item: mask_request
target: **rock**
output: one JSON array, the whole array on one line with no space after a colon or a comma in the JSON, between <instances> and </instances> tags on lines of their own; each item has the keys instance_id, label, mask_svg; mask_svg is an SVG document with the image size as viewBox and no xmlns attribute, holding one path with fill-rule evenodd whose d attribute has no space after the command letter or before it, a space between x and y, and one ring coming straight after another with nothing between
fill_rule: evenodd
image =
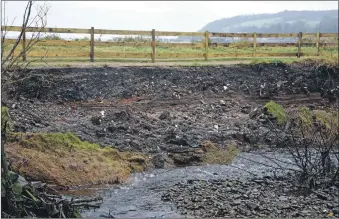
<instances>
[{"instance_id":1,"label":"rock","mask_svg":"<svg viewBox=\"0 0 339 219\"><path fill-rule=\"evenodd\" d=\"M310 212L307 210L302 210L300 213L300 214L305 216L309 214Z\"/></svg>"},{"instance_id":2,"label":"rock","mask_svg":"<svg viewBox=\"0 0 339 219\"><path fill-rule=\"evenodd\" d=\"M178 154L169 154L169 157L173 159L174 164L178 166L185 166L193 163L197 163L202 162L202 155L193 153L182 153Z\"/></svg>"},{"instance_id":3,"label":"rock","mask_svg":"<svg viewBox=\"0 0 339 219\"><path fill-rule=\"evenodd\" d=\"M101 130L97 130L96 133L96 135L100 138L107 136L106 135L106 133L105 132Z\"/></svg>"},{"instance_id":4,"label":"rock","mask_svg":"<svg viewBox=\"0 0 339 219\"><path fill-rule=\"evenodd\" d=\"M162 154L158 154L154 156L153 155L152 162L156 169L157 168L164 168L165 160Z\"/></svg>"},{"instance_id":5,"label":"rock","mask_svg":"<svg viewBox=\"0 0 339 219\"><path fill-rule=\"evenodd\" d=\"M107 127L107 131L111 132L112 134L116 129L116 128L112 126L108 126L110 127Z\"/></svg>"},{"instance_id":6,"label":"rock","mask_svg":"<svg viewBox=\"0 0 339 219\"><path fill-rule=\"evenodd\" d=\"M235 200L229 204L233 206L240 205L242 201L239 199L237 199Z\"/></svg>"},{"instance_id":7,"label":"rock","mask_svg":"<svg viewBox=\"0 0 339 219\"><path fill-rule=\"evenodd\" d=\"M243 106L241 110L242 113L247 114L251 113L251 107L249 106Z\"/></svg>"},{"instance_id":8,"label":"rock","mask_svg":"<svg viewBox=\"0 0 339 219\"><path fill-rule=\"evenodd\" d=\"M146 163L146 159L143 157L135 155L136 156L133 156L127 160L130 162L132 162L140 164L145 164Z\"/></svg>"},{"instance_id":9,"label":"rock","mask_svg":"<svg viewBox=\"0 0 339 219\"><path fill-rule=\"evenodd\" d=\"M131 117L130 113L129 113L125 111L121 111L121 112L114 113L113 118L114 116L115 120L120 121L126 121L130 119Z\"/></svg>"},{"instance_id":10,"label":"rock","mask_svg":"<svg viewBox=\"0 0 339 219\"><path fill-rule=\"evenodd\" d=\"M16 104L12 104L11 108L14 109L18 108L17 107L17 105Z\"/></svg>"},{"instance_id":11,"label":"rock","mask_svg":"<svg viewBox=\"0 0 339 219\"><path fill-rule=\"evenodd\" d=\"M168 141L168 143L182 146L188 146L189 145L185 139L183 139L179 138L181 139L176 139Z\"/></svg>"},{"instance_id":12,"label":"rock","mask_svg":"<svg viewBox=\"0 0 339 219\"><path fill-rule=\"evenodd\" d=\"M339 207L339 203L329 202L331 203L328 203L326 204L329 209L332 209L336 207Z\"/></svg>"},{"instance_id":13,"label":"rock","mask_svg":"<svg viewBox=\"0 0 339 219\"><path fill-rule=\"evenodd\" d=\"M102 121L100 116L93 116L91 119L92 124L95 125L100 125Z\"/></svg>"},{"instance_id":14,"label":"rock","mask_svg":"<svg viewBox=\"0 0 339 219\"><path fill-rule=\"evenodd\" d=\"M281 201L287 201L289 199L285 196L280 196L279 199Z\"/></svg>"},{"instance_id":15,"label":"rock","mask_svg":"<svg viewBox=\"0 0 339 219\"><path fill-rule=\"evenodd\" d=\"M170 114L169 111L164 111L164 113L163 111L159 117L160 120L165 120L170 118Z\"/></svg>"},{"instance_id":16,"label":"rock","mask_svg":"<svg viewBox=\"0 0 339 219\"><path fill-rule=\"evenodd\" d=\"M223 100L219 100L219 103L221 106L225 106L226 104L227 103Z\"/></svg>"},{"instance_id":17,"label":"rock","mask_svg":"<svg viewBox=\"0 0 339 219\"><path fill-rule=\"evenodd\" d=\"M259 184L260 184L264 183L264 180L259 179L255 179L251 181L258 183Z\"/></svg>"},{"instance_id":18,"label":"rock","mask_svg":"<svg viewBox=\"0 0 339 219\"><path fill-rule=\"evenodd\" d=\"M246 205L251 211L253 210L257 210L259 206L259 205L256 204L252 202L247 202Z\"/></svg>"},{"instance_id":19,"label":"rock","mask_svg":"<svg viewBox=\"0 0 339 219\"><path fill-rule=\"evenodd\" d=\"M317 197L323 200L327 200L328 199L328 195L325 194L320 192L316 192Z\"/></svg>"},{"instance_id":20,"label":"rock","mask_svg":"<svg viewBox=\"0 0 339 219\"><path fill-rule=\"evenodd\" d=\"M249 113L249 117L252 119L256 117L260 114L260 110L259 112L258 108L256 108Z\"/></svg>"},{"instance_id":21,"label":"rock","mask_svg":"<svg viewBox=\"0 0 339 219\"><path fill-rule=\"evenodd\" d=\"M132 140L130 143L130 145L134 148L140 148L141 144L142 143L137 140Z\"/></svg>"},{"instance_id":22,"label":"rock","mask_svg":"<svg viewBox=\"0 0 339 219\"><path fill-rule=\"evenodd\" d=\"M249 143L250 144L256 144L257 142L256 136L252 135L254 134L248 133L244 133L243 140L244 138L244 141Z\"/></svg>"}]
</instances>

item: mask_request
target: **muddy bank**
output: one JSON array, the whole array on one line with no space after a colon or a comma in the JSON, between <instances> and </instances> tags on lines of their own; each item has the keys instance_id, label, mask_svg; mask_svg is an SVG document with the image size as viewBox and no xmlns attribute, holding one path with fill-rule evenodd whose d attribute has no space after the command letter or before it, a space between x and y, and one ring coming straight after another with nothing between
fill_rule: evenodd
<instances>
[{"instance_id":1,"label":"muddy bank","mask_svg":"<svg viewBox=\"0 0 339 219\"><path fill-rule=\"evenodd\" d=\"M338 86L338 72L324 67L315 68L312 64L270 64L188 67L128 67L106 68L73 68L35 69L22 76L15 76L17 81L2 87L3 102L10 107L10 115L13 121L14 132L73 132L83 140L116 148L122 151L135 151L154 155L158 154L154 166L162 167L169 165L183 165L202 162L202 158L197 151L204 141L209 141L224 149L234 146L243 149L258 146L275 144L275 140L260 117L251 118L250 114L271 99L281 103L288 108L298 108L302 103L314 108L328 106L330 98L327 91Z\"/></svg>"}]
</instances>

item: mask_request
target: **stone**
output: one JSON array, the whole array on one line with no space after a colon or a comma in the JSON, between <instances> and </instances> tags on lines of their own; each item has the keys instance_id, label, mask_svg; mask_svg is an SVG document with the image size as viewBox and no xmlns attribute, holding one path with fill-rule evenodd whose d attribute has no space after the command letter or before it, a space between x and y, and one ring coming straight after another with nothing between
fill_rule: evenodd
<instances>
[{"instance_id":1,"label":"stone","mask_svg":"<svg viewBox=\"0 0 339 219\"><path fill-rule=\"evenodd\" d=\"M258 116L260 112L259 112L258 108L256 108L249 113L249 117L252 119Z\"/></svg>"},{"instance_id":2,"label":"stone","mask_svg":"<svg viewBox=\"0 0 339 219\"><path fill-rule=\"evenodd\" d=\"M219 103L221 106L225 106L226 104L226 102L224 100L220 100Z\"/></svg>"},{"instance_id":3,"label":"stone","mask_svg":"<svg viewBox=\"0 0 339 219\"><path fill-rule=\"evenodd\" d=\"M152 162L155 167L156 168L161 169L159 168L164 168L165 160L162 154L158 154L156 155L152 158Z\"/></svg>"},{"instance_id":4,"label":"stone","mask_svg":"<svg viewBox=\"0 0 339 219\"><path fill-rule=\"evenodd\" d=\"M248 202L247 204L246 202L246 206L251 210L255 210L258 209L259 205L256 204L252 202Z\"/></svg>"},{"instance_id":5,"label":"stone","mask_svg":"<svg viewBox=\"0 0 339 219\"><path fill-rule=\"evenodd\" d=\"M243 106L241 110L242 113L247 114L251 113L251 107L249 106Z\"/></svg>"},{"instance_id":6,"label":"stone","mask_svg":"<svg viewBox=\"0 0 339 219\"><path fill-rule=\"evenodd\" d=\"M169 111L165 111L161 113L159 117L160 120L166 120L170 118L170 114Z\"/></svg>"},{"instance_id":7,"label":"stone","mask_svg":"<svg viewBox=\"0 0 339 219\"><path fill-rule=\"evenodd\" d=\"M97 130L96 133L97 136L101 138L106 136L105 132L100 130Z\"/></svg>"},{"instance_id":8,"label":"stone","mask_svg":"<svg viewBox=\"0 0 339 219\"><path fill-rule=\"evenodd\" d=\"M328 198L328 195L325 194L320 192L315 193L317 194L317 197L323 200L328 200L329 196Z\"/></svg>"},{"instance_id":9,"label":"stone","mask_svg":"<svg viewBox=\"0 0 339 219\"><path fill-rule=\"evenodd\" d=\"M236 205L240 205L242 201L239 199L237 199L235 200L229 204L235 206Z\"/></svg>"},{"instance_id":10,"label":"stone","mask_svg":"<svg viewBox=\"0 0 339 219\"><path fill-rule=\"evenodd\" d=\"M280 196L279 199L281 201L287 201L288 199L288 197L284 196Z\"/></svg>"},{"instance_id":11,"label":"stone","mask_svg":"<svg viewBox=\"0 0 339 219\"><path fill-rule=\"evenodd\" d=\"M91 119L92 124L95 125L100 125L102 121L100 117L98 116L93 116Z\"/></svg>"}]
</instances>

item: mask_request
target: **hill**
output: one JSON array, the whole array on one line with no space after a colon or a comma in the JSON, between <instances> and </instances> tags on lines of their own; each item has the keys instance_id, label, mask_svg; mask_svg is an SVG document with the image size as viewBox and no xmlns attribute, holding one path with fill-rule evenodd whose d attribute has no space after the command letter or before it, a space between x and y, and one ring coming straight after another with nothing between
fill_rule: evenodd
<instances>
[{"instance_id":1,"label":"hill","mask_svg":"<svg viewBox=\"0 0 339 219\"><path fill-rule=\"evenodd\" d=\"M338 10L327 10L323 11L283 11L278 13L270 14L242 15L213 21L204 26L200 31L219 32L244 32L273 33L284 33L307 32L318 32L316 31L331 33L338 32Z\"/></svg>"}]
</instances>

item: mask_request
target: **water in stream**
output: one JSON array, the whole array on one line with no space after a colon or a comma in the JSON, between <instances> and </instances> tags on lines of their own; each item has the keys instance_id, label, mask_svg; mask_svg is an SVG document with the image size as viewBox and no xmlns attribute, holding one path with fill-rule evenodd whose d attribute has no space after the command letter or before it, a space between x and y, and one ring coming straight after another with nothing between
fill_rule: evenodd
<instances>
[{"instance_id":1,"label":"water in stream","mask_svg":"<svg viewBox=\"0 0 339 219\"><path fill-rule=\"evenodd\" d=\"M257 175L268 174L272 172L272 168L247 160L249 159L258 162L274 165L273 163L259 155L248 153L240 153L231 165L218 165L192 166L167 170L163 169L159 169L146 173L139 173L132 175L128 182L119 186L98 190L98 195L102 196L104 201L100 209L93 211L88 211L81 213L86 217L99 217L104 214L106 216L109 212L116 218L174 218L185 217L178 214L173 206L169 203L161 200L162 193L176 183L190 179L202 179L206 180L210 179L235 178L245 179L252 176L252 173ZM285 166L287 162L293 162L289 156L279 153L279 159L283 161ZM265 153L269 158L274 156L269 153ZM277 157L277 152L273 155Z\"/></svg>"}]
</instances>

